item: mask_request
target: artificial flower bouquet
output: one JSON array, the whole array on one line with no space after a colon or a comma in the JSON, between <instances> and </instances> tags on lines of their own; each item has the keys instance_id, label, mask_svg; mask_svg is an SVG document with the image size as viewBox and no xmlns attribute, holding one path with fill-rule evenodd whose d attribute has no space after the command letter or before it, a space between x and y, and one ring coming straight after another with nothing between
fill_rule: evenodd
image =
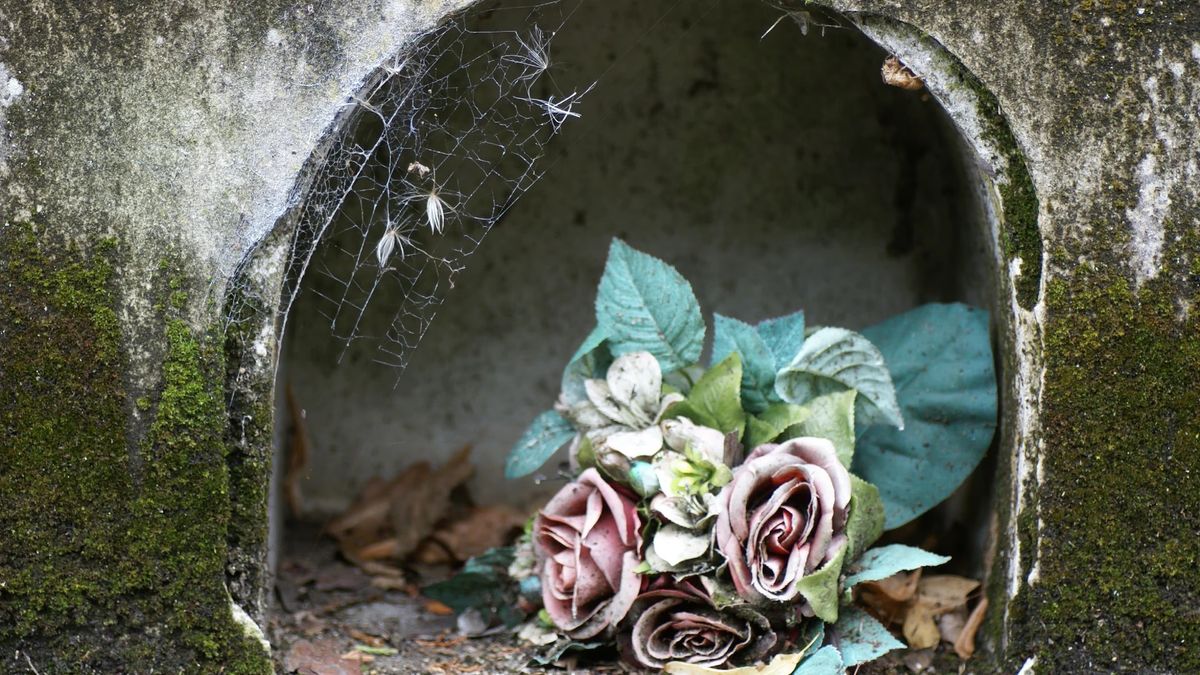
<instances>
[{"instance_id":1,"label":"artificial flower bouquet","mask_svg":"<svg viewBox=\"0 0 1200 675\"><path fill-rule=\"evenodd\" d=\"M904 645L854 601L854 586L908 570L944 563L949 559L904 544L870 548L884 531L912 520L947 497L969 474L989 446L996 420L995 380L985 312L960 305L927 305L862 332L806 325L802 312L752 325L716 314L710 368L699 367L707 329L690 284L668 264L614 240L596 298L596 325L566 366L556 406L538 417L510 454L506 473L513 478L533 473L566 444L573 479L541 509L519 545L472 560L457 578L426 590L461 610L472 606L512 624L523 623L521 636L543 647L538 660L551 663L568 651L615 647L627 662L649 669L691 674L768 664L745 672L836 674Z\"/></svg>"}]
</instances>

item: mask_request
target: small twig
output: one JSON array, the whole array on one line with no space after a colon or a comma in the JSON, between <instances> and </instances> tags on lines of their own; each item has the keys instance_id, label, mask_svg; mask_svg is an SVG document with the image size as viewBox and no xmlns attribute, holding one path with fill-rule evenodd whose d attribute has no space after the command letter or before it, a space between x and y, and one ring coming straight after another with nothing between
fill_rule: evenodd
<instances>
[{"instance_id":1,"label":"small twig","mask_svg":"<svg viewBox=\"0 0 1200 675\"><path fill-rule=\"evenodd\" d=\"M35 675L40 675L40 673L33 663L31 659L27 653L23 651L21 653L24 657L29 667Z\"/></svg>"}]
</instances>

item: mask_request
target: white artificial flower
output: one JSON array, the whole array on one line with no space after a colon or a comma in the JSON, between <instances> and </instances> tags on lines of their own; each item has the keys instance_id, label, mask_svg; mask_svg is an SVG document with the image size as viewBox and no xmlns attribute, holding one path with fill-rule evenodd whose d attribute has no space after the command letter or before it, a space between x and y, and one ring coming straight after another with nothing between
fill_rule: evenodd
<instances>
[{"instance_id":1,"label":"white artificial flower","mask_svg":"<svg viewBox=\"0 0 1200 675\"><path fill-rule=\"evenodd\" d=\"M659 423L667 408L684 398L679 394L662 395L662 375L660 366L654 356L647 352L633 352L616 357L604 379L589 379L584 382L586 400L570 406L562 396L556 407L590 443L598 454L608 450L614 451L629 459L652 457L663 448L664 438ZM573 454L583 440L578 436L573 446Z\"/></svg>"}]
</instances>

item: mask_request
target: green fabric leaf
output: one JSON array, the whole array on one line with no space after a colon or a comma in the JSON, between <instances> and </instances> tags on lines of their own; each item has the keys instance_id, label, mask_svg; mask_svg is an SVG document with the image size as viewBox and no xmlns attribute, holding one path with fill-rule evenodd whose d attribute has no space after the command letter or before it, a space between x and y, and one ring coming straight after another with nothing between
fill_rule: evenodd
<instances>
[{"instance_id":1,"label":"green fabric leaf","mask_svg":"<svg viewBox=\"0 0 1200 675\"><path fill-rule=\"evenodd\" d=\"M796 585L801 596L807 600L817 618L828 623L836 621L838 617L838 582L846 556L847 547L843 547L836 556L823 566L799 580Z\"/></svg>"},{"instance_id":2,"label":"green fabric leaf","mask_svg":"<svg viewBox=\"0 0 1200 675\"><path fill-rule=\"evenodd\" d=\"M657 358L665 374L699 361L705 337L705 326L698 303L690 285L673 267L658 259L633 249L619 239L613 239L595 303L598 328L607 333L614 356L637 351L648 351Z\"/></svg>"},{"instance_id":3,"label":"green fabric leaf","mask_svg":"<svg viewBox=\"0 0 1200 675\"><path fill-rule=\"evenodd\" d=\"M539 665L548 666L557 663L567 652L578 652L589 651L605 647L606 643L602 641L588 642L578 642L566 637L561 637L556 642L533 654L530 658Z\"/></svg>"},{"instance_id":4,"label":"green fabric leaf","mask_svg":"<svg viewBox=\"0 0 1200 675\"><path fill-rule=\"evenodd\" d=\"M469 608L477 608L489 617L496 609L511 605L515 600L515 591L507 572L514 559L513 547L492 548L480 555L469 559L460 572L449 579L423 587L421 592L425 597L442 602L459 614Z\"/></svg>"},{"instance_id":5,"label":"green fabric leaf","mask_svg":"<svg viewBox=\"0 0 1200 675\"><path fill-rule=\"evenodd\" d=\"M857 417L862 424L888 423L903 429L904 423L896 399L896 395L888 368L880 351L863 335L841 328L822 328L809 335L794 360L777 374L776 391L782 400L798 404L805 404L814 397L856 388L859 392Z\"/></svg>"},{"instance_id":6,"label":"green fabric leaf","mask_svg":"<svg viewBox=\"0 0 1200 675\"><path fill-rule=\"evenodd\" d=\"M788 429L802 424L811 414L807 407L784 403L776 403L771 405L759 415L748 418L748 430L746 446L750 450L762 444L776 440Z\"/></svg>"},{"instance_id":7,"label":"green fabric leaf","mask_svg":"<svg viewBox=\"0 0 1200 675\"><path fill-rule=\"evenodd\" d=\"M844 585L847 589L860 583L884 579L899 572L940 565L950 561L951 557L938 555L912 546L895 544L867 550L858 561L851 564L849 570L851 574L846 578Z\"/></svg>"},{"instance_id":8,"label":"green fabric leaf","mask_svg":"<svg viewBox=\"0 0 1200 675\"><path fill-rule=\"evenodd\" d=\"M564 370L561 379L561 389L565 401L571 406L588 400L583 382L587 379L603 377L604 373L612 362L612 357L605 345L607 335L598 325L589 334L577 350Z\"/></svg>"},{"instance_id":9,"label":"green fabric leaf","mask_svg":"<svg viewBox=\"0 0 1200 675\"><path fill-rule=\"evenodd\" d=\"M757 324L756 329L768 351L772 354L775 372L791 363L800 350L805 339L805 319L802 310L785 316L766 320Z\"/></svg>"},{"instance_id":10,"label":"green fabric leaf","mask_svg":"<svg viewBox=\"0 0 1200 675\"><path fill-rule=\"evenodd\" d=\"M848 668L871 661L895 649L901 649L906 646L894 637L886 628L862 609L848 605L843 611L833 630L842 655L844 666Z\"/></svg>"},{"instance_id":11,"label":"green fabric leaf","mask_svg":"<svg viewBox=\"0 0 1200 675\"><path fill-rule=\"evenodd\" d=\"M742 369L739 355L735 351L721 362L704 373L691 390L686 400L670 408L668 414L673 417L685 416L694 422L727 433L735 430L740 438L746 422L746 416L741 406L740 388Z\"/></svg>"},{"instance_id":12,"label":"green fabric leaf","mask_svg":"<svg viewBox=\"0 0 1200 675\"><path fill-rule=\"evenodd\" d=\"M882 535L884 524L884 508L877 487L851 473L852 496L849 506L849 514L845 530L849 541L846 548L848 561L854 561Z\"/></svg>"},{"instance_id":13,"label":"green fabric leaf","mask_svg":"<svg viewBox=\"0 0 1200 675\"><path fill-rule=\"evenodd\" d=\"M845 669L841 653L837 648L831 645L827 645L818 650L799 665L792 675L844 675Z\"/></svg>"},{"instance_id":14,"label":"green fabric leaf","mask_svg":"<svg viewBox=\"0 0 1200 675\"><path fill-rule=\"evenodd\" d=\"M991 444L997 421L997 390L986 311L959 304L935 304L922 306L864 331L885 356L895 382L898 399L908 426L903 432L881 427L860 428L854 469L879 487L886 508L888 530L905 524L947 498L975 468Z\"/></svg>"},{"instance_id":15,"label":"green fabric leaf","mask_svg":"<svg viewBox=\"0 0 1200 675\"><path fill-rule=\"evenodd\" d=\"M740 354L742 365L741 393L744 406L748 412L757 413L766 409L773 394L776 369L773 356L754 327L738 320L718 314L714 314L714 338L712 363L716 364L734 352Z\"/></svg>"},{"instance_id":16,"label":"green fabric leaf","mask_svg":"<svg viewBox=\"0 0 1200 675\"><path fill-rule=\"evenodd\" d=\"M556 451L573 438L576 432L569 422L556 411L550 410L542 413L533 421L509 453L506 463L505 476L510 479L518 478L532 473L542 466Z\"/></svg>"},{"instance_id":17,"label":"green fabric leaf","mask_svg":"<svg viewBox=\"0 0 1200 675\"><path fill-rule=\"evenodd\" d=\"M811 413L793 429L788 430L789 436L814 436L828 439L832 441L837 451L838 458L844 466L850 467L854 453L855 445L854 412L857 392L854 388L845 391L828 394L810 400L805 406Z\"/></svg>"}]
</instances>

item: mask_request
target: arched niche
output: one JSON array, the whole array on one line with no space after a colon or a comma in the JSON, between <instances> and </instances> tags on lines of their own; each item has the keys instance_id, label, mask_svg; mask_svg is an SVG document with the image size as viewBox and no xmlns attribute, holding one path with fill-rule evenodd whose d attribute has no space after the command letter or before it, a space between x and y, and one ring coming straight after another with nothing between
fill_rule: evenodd
<instances>
[{"instance_id":1,"label":"arched niche","mask_svg":"<svg viewBox=\"0 0 1200 675\"><path fill-rule=\"evenodd\" d=\"M576 5L552 42L555 83L569 91L597 83L546 147L538 166L546 174L515 202L454 279L417 349L404 351L404 370L379 362L379 340L346 340L330 317L330 299L346 289L362 259L363 233L330 217L326 229L305 226L304 206L329 198L323 165L346 159L337 149L375 131L353 122L378 113L366 101L334 126L325 155L313 158L296 208L244 267L240 287L262 293L244 322L265 353L236 349L229 389L275 393L275 427L252 442L276 451L276 498L290 416L282 391L289 385L304 415L311 448L304 488L306 517L320 519L345 507L371 476L386 477L417 460L443 461L464 444L472 444L476 473L469 486L476 501L534 505L558 484L551 468L535 479L507 483L502 477L503 457L528 421L554 401L561 367L591 326L591 302L610 238L616 236L669 261L692 281L704 310L756 320L804 308L811 323L861 328L924 302L959 301L985 307L992 313L1003 396L998 448L930 525L961 538L965 569L978 574L990 566L988 542L997 465L1009 469L1021 431L1010 391L1027 354L1012 336L1023 312L1014 289L1040 267L1040 259L1017 260L1001 239L1015 186L1031 192L1019 152L986 91L941 47L910 27L876 16L807 13L794 15L748 0L669 11L655 4L625 1ZM452 20L470 28L451 39L491 39L499 32L528 30L500 3ZM374 289L355 319L385 335L402 298ZM926 80L917 93L883 85L878 72L888 53L897 53ZM285 535L283 505L274 497L270 517L274 550ZM462 52L433 37L427 43L452 69ZM244 584L250 607L263 600L264 575ZM266 544L251 542L230 554L261 561ZM391 58L365 92L394 75L401 61ZM456 232L452 214L445 237L479 238L476 230ZM327 251L357 251L353 268L339 268L348 258ZM1002 505L1014 488L997 487Z\"/></svg>"}]
</instances>

